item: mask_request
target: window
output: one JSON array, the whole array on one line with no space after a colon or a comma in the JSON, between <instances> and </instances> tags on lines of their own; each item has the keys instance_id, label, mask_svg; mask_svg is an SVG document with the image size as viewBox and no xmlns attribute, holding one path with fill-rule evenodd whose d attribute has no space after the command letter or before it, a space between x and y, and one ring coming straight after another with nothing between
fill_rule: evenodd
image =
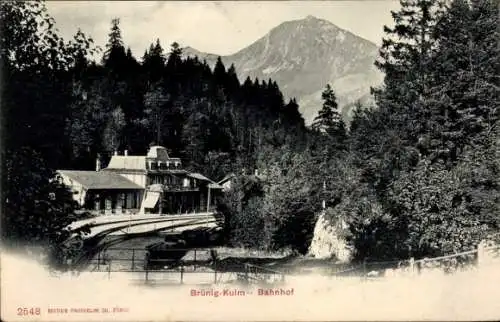
<instances>
[{"instance_id":1,"label":"window","mask_svg":"<svg viewBox=\"0 0 500 322\"><path fill-rule=\"evenodd\" d=\"M153 175L151 179L152 179L152 184L162 184L163 182L162 177L158 175Z\"/></svg>"},{"instance_id":2,"label":"window","mask_svg":"<svg viewBox=\"0 0 500 322\"><path fill-rule=\"evenodd\" d=\"M134 209L139 207L139 194L135 192L131 194L131 208Z\"/></svg>"},{"instance_id":3,"label":"window","mask_svg":"<svg viewBox=\"0 0 500 322\"><path fill-rule=\"evenodd\" d=\"M190 186L190 180L188 178L184 178L183 183L183 187L187 188L188 187Z\"/></svg>"},{"instance_id":4,"label":"window","mask_svg":"<svg viewBox=\"0 0 500 322\"><path fill-rule=\"evenodd\" d=\"M126 208L126 195L125 193L121 193L120 195L120 199L118 205L117 209L118 208Z\"/></svg>"},{"instance_id":5,"label":"window","mask_svg":"<svg viewBox=\"0 0 500 322\"><path fill-rule=\"evenodd\" d=\"M105 209L107 210L111 210L113 208L112 205L112 199L108 197L105 200Z\"/></svg>"}]
</instances>

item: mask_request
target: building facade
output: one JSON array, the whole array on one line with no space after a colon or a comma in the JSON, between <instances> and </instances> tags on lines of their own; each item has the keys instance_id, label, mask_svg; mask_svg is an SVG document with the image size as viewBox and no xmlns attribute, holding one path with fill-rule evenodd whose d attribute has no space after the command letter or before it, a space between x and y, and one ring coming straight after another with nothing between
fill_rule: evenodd
<instances>
[{"instance_id":1,"label":"building facade","mask_svg":"<svg viewBox=\"0 0 500 322\"><path fill-rule=\"evenodd\" d=\"M210 212L214 211L222 190L221 186L201 174L189 172L182 168L181 159L169 157L166 148L159 146L152 146L146 156L131 156L125 151L124 155L113 155L107 167L102 169L99 159L96 164L96 171L86 171L58 170L62 182L72 189L74 198L82 208L97 214L127 214L139 213L176 214Z\"/></svg>"}]
</instances>

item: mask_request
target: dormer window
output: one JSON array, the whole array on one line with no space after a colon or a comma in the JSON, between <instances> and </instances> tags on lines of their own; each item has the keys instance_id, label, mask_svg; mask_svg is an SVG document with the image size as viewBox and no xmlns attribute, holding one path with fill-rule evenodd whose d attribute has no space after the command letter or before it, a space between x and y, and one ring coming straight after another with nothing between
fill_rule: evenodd
<instances>
[{"instance_id":1,"label":"dormer window","mask_svg":"<svg viewBox=\"0 0 500 322\"><path fill-rule=\"evenodd\" d=\"M158 170L158 163L156 162L151 162L151 170Z\"/></svg>"}]
</instances>

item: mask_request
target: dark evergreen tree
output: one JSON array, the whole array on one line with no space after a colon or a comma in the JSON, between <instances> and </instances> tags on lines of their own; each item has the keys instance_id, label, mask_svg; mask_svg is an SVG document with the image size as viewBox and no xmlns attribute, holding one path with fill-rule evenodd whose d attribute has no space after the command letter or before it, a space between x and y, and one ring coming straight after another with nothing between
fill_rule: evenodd
<instances>
[{"instance_id":1,"label":"dark evergreen tree","mask_svg":"<svg viewBox=\"0 0 500 322\"><path fill-rule=\"evenodd\" d=\"M499 94L494 89L497 79L494 75L499 68L499 52L497 42L499 35L497 27L498 23L498 6L494 5L494 1L485 1L480 3L480 9L466 1L456 0L451 3L447 11L440 20L434 31L434 37L439 40L439 45L432 58L433 69L431 73L430 90L430 100L431 112L429 116L429 128L428 133L421 141L420 147L423 153L429 155L434 160L443 160L450 164L455 163L466 146L484 145L487 140L484 133L491 133L492 126L499 120L495 105L491 103L499 98Z\"/></svg>"},{"instance_id":2,"label":"dark evergreen tree","mask_svg":"<svg viewBox=\"0 0 500 322\"><path fill-rule=\"evenodd\" d=\"M174 70L181 64L182 60L181 61L182 50L177 42L175 42L171 44L171 48L168 59L167 64L167 69L170 71Z\"/></svg>"},{"instance_id":3,"label":"dark evergreen tree","mask_svg":"<svg viewBox=\"0 0 500 322\"><path fill-rule=\"evenodd\" d=\"M325 89L322 93L322 98L324 102L322 107L318 114L315 118L313 122L311 127L315 130L321 132L326 132L333 128L335 125L336 112L338 115L337 108L336 97L330 85L328 83Z\"/></svg>"},{"instance_id":4,"label":"dark evergreen tree","mask_svg":"<svg viewBox=\"0 0 500 322\"><path fill-rule=\"evenodd\" d=\"M117 17L111 21L111 30L108 36L108 41L106 45L106 49L104 53L103 60L104 64L108 69L114 73L123 72L125 71L126 57L126 53L122 38L121 31L119 25L120 21Z\"/></svg>"},{"instance_id":5,"label":"dark evergreen tree","mask_svg":"<svg viewBox=\"0 0 500 322\"><path fill-rule=\"evenodd\" d=\"M319 132L323 132L337 139L344 140L346 135L346 131L345 124L339 112L335 94L333 90L329 84L327 84L325 89L322 93L322 98L324 102L322 108L318 113L318 116L314 120L311 126L312 129Z\"/></svg>"},{"instance_id":6,"label":"dark evergreen tree","mask_svg":"<svg viewBox=\"0 0 500 322\"><path fill-rule=\"evenodd\" d=\"M165 67L166 59L164 55L164 51L160 43L159 39L157 39L155 45L151 44L149 51L146 52L144 56L142 65L144 70L147 75L148 79L151 83L156 83L160 81L163 76L163 72Z\"/></svg>"},{"instance_id":7,"label":"dark evergreen tree","mask_svg":"<svg viewBox=\"0 0 500 322\"><path fill-rule=\"evenodd\" d=\"M231 65L227 71L227 83L226 87L229 93L231 93L236 96L238 95L238 90L240 86L240 84L236 71L234 64L231 64Z\"/></svg>"},{"instance_id":8,"label":"dark evergreen tree","mask_svg":"<svg viewBox=\"0 0 500 322\"><path fill-rule=\"evenodd\" d=\"M218 86L225 87L227 86L227 76L226 69L222 61L220 55L217 59L214 69L213 74L215 82Z\"/></svg>"},{"instance_id":9,"label":"dark evergreen tree","mask_svg":"<svg viewBox=\"0 0 500 322\"><path fill-rule=\"evenodd\" d=\"M443 8L443 1L425 0L400 0L401 10L391 12L395 25L392 29L384 25L384 30L387 36L383 41L379 58L375 63L378 68L385 73L384 85L382 89L374 90L375 97L378 105L384 110L387 126L394 129L403 134L401 138L403 144L413 145L418 140L421 134L427 131L424 121L430 112L426 108L426 99L428 99L428 77L430 69L430 58L436 43L433 34L433 29Z\"/></svg>"}]
</instances>

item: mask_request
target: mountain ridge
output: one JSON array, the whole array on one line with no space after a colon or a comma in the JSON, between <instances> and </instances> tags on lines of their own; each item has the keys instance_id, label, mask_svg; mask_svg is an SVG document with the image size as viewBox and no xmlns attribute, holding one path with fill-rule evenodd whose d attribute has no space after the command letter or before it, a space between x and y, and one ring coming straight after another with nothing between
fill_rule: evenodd
<instances>
[{"instance_id":1,"label":"mountain ridge","mask_svg":"<svg viewBox=\"0 0 500 322\"><path fill-rule=\"evenodd\" d=\"M270 78L278 83L286 98L296 97L298 101L301 113L308 124L312 122L318 111L322 106L321 93L327 83L332 84L337 96L342 115L349 122L354 102L360 99L366 103L370 101L370 87L379 85L382 81L383 77L382 73L376 69L373 63L378 55L378 47L373 43L337 26L331 22L311 16L302 19L286 21L273 28L266 34L251 44L230 55L220 56L227 69L233 63L242 83L248 77L261 80ZM197 56L213 67L219 55L210 53L205 53L190 47L186 47L182 49L185 56Z\"/></svg>"}]
</instances>

